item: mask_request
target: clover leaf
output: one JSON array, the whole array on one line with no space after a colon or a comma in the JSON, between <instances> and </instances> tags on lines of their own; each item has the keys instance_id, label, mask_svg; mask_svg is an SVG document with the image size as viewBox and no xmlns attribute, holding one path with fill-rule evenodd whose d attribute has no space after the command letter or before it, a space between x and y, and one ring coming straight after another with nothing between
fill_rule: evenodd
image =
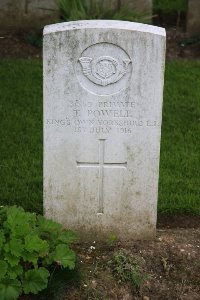
<instances>
[{"instance_id":1,"label":"clover leaf","mask_svg":"<svg viewBox=\"0 0 200 300\"><path fill-rule=\"evenodd\" d=\"M0 261L0 279L4 277L7 271L8 267L8 265L5 261L1 260Z\"/></svg>"},{"instance_id":2,"label":"clover leaf","mask_svg":"<svg viewBox=\"0 0 200 300\"><path fill-rule=\"evenodd\" d=\"M62 265L64 267L68 267L70 269L74 269L75 267L75 253L71 250L70 250L68 246L64 244L60 244L56 246L56 249L54 255L54 260L58 263Z\"/></svg>"},{"instance_id":3,"label":"clover leaf","mask_svg":"<svg viewBox=\"0 0 200 300\"><path fill-rule=\"evenodd\" d=\"M22 293L32 293L36 294L47 287L48 279L50 274L47 268L50 270L54 269L55 263L66 268L73 269L75 266L76 255L69 247L71 243L77 240L77 236L71 231L62 230L62 225L51 220L47 220L42 216L38 216L34 213L25 212L23 208L15 206L5 206L0 208L0 292L0 300L17 300Z\"/></svg>"},{"instance_id":4,"label":"clover leaf","mask_svg":"<svg viewBox=\"0 0 200 300\"><path fill-rule=\"evenodd\" d=\"M47 241L43 240L37 235L27 235L25 238L25 249L29 252L34 252L34 251L38 252L41 256L45 256L48 252L49 248Z\"/></svg>"},{"instance_id":5,"label":"clover leaf","mask_svg":"<svg viewBox=\"0 0 200 300\"><path fill-rule=\"evenodd\" d=\"M25 274L25 278L23 284L24 291L26 294L31 293L36 294L40 291L46 288L48 283L48 279L49 275L50 275L48 270L42 267L38 268L40 269L35 269L27 271Z\"/></svg>"},{"instance_id":6,"label":"clover leaf","mask_svg":"<svg viewBox=\"0 0 200 300\"><path fill-rule=\"evenodd\" d=\"M10 279L3 280L5 281L0 282L0 299L3 300L14 300L18 299L18 298L22 291L22 289L20 281L15 279L14 280Z\"/></svg>"}]
</instances>

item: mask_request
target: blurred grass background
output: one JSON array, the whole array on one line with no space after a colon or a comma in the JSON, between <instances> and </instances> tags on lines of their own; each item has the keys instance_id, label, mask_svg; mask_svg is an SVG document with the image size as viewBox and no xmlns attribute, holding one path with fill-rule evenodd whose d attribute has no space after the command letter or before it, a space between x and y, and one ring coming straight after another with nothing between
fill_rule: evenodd
<instances>
[{"instance_id":1,"label":"blurred grass background","mask_svg":"<svg viewBox=\"0 0 200 300\"><path fill-rule=\"evenodd\" d=\"M42 63L38 60L21 60L1 60L0 65L0 89L1 93L0 110L0 134L1 138L0 149L0 205L11 205L15 204L23 206L27 210L42 213L42 151L43 147L42 126ZM200 214L200 61L173 61L166 64L162 134L159 189L158 213L175 214Z\"/></svg>"}]
</instances>

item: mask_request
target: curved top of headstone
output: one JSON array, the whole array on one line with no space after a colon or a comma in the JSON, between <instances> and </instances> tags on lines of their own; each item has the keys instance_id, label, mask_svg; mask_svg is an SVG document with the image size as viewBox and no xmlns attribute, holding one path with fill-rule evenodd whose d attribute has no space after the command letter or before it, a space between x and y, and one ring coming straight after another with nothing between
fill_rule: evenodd
<instances>
[{"instance_id":1,"label":"curved top of headstone","mask_svg":"<svg viewBox=\"0 0 200 300\"><path fill-rule=\"evenodd\" d=\"M136 31L140 32L144 32L158 35L165 36L166 34L165 29L161 27L154 26L145 24L126 21L108 20L83 20L79 21L75 21L60 23L45 26L43 34L45 35L47 34L65 31L71 30L84 29L88 28L89 29L105 29L118 29Z\"/></svg>"}]
</instances>

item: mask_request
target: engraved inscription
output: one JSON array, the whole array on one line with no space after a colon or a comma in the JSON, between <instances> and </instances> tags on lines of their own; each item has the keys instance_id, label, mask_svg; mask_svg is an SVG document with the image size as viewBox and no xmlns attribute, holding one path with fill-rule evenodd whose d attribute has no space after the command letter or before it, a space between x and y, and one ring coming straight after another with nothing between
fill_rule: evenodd
<instances>
[{"instance_id":1,"label":"engraved inscription","mask_svg":"<svg viewBox=\"0 0 200 300\"><path fill-rule=\"evenodd\" d=\"M102 96L107 95L112 95L118 93L128 87L130 80L132 72L132 62L127 52L118 45L113 44L105 42L104 42L91 45L87 48L81 53L79 55L76 66L76 74L79 82L84 89L93 94Z\"/></svg>"},{"instance_id":2,"label":"engraved inscription","mask_svg":"<svg viewBox=\"0 0 200 300\"><path fill-rule=\"evenodd\" d=\"M115 101L111 101L99 100L98 102L84 101L75 100L70 102L70 108L68 116L63 116L59 119L55 118L46 120L46 124L51 125L58 127L58 126L67 127L72 133L81 134L99 134L108 135L113 133L122 134L130 134L137 130L145 127L150 129L154 129L160 126L160 123L156 120L147 117L149 116L142 117L138 112L139 103L135 100L130 100L126 99L124 102L120 100Z\"/></svg>"},{"instance_id":3,"label":"engraved inscription","mask_svg":"<svg viewBox=\"0 0 200 300\"><path fill-rule=\"evenodd\" d=\"M105 139L99 139L99 161L97 162L78 162L77 160L77 167L82 168L87 167L85 168L92 167L98 167L99 169L98 191L98 201L99 203L98 214L103 214L104 210L103 192L104 190L104 168L121 168L126 169L127 167L127 162L117 163L105 163L104 159L105 147Z\"/></svg>"},{"instance_id":4,"label":"engraved inscription","mask_svg":"<svg viewBox=\"0 0 200 300\"><path fill-rule=\"evenodd\" d=\"M91 57L81 57L79 60L82 66L83 73L88 79L94 83L102 86L106 86L110 84L112 84L118 81L126 74L128 66L131 62L129 59L122 60L120 61L112 57L108 56L102 56L98 58L93 60Z\"/></svg>"}]
</instances>

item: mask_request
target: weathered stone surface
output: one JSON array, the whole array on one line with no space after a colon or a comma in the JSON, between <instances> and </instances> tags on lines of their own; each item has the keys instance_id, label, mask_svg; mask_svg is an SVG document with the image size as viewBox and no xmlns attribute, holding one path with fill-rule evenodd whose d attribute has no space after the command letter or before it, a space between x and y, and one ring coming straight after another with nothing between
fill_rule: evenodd
<instances>
[{"instance_id":1,"label":"weathered stone surface","mask_svg":"<svg viewBox=\"0 0 200 300\"><path fill-rule=\"evenodd\" d=\"M126 7L132 9L137 12L143 14L147 15L146 14L151 16L152 12L152 0L104 0L103 2L100 0L94 0L94 2L99 2L99 3L104 5L104 7L106 7L114 9L121 7ZM92 0L87 0L88 2Z\"/></svg>"},{"instance_id":2,"label":"weathered stone surface","mask_svg":"<svg viewBox=\"0 0 200 300\"><path fill-rule=\"evenodd\" d=\"M189 0L188 3L187 23L187 32L191 35L200 34L200 1L198 0Z\"/></svg>"},{"instance_id":3,"label":"weathered stone surface","mask_svg":"<svg viewBox=\"0 0 200 300\"><path fill-rule=\"evenodd\" d=\"M152 0L121 0L121 4L131 8L131 9L135 9L138 12L142 14L147 14L151 15L152 13Z\"/></svg>"},{"instance_id":4,"label":"weathered stone surface","mask_svg":"<svg viewBox=\"0 0 200 300\"><path fill-rule=\"evenodd\" d=\"M45 25L55 22L59 19L58 2L57 0L1 0L0 3L0 30L21 30L25 31L31 29L39 29ZM143 15L144 14L149 16L150 18L146 19L148 24L151 20L152 8L152 0L121 0L121 5L124 5L131 9L136 10L139 14ZM119 5L119 0L107 0L103 2L104 6L110 8L117 8ZM98 1L102 4L101 0L94 0L94 4Z\"/></svg>"},{"instance_id":5,"label":"weathered stone surface","mask_svg":"<svg viewBox=\"0 0 200 300\"><path fill-rule=\"evenodd\" d=\"M49 24L58 20L58 9L55 0L19 0L21 1L15 0L0 0L0 30L8 30L6 29L15 30L19 30L36 29L40 29L45 25Z\"/></svg>"},{"instance_id":6,"label":"weathered stone surface","mask_svg":"<svg viewBox=\"0 0 200 300\"><path fill-rule=\"evenodd\" d=\"M123 240L153 237L156 227L158 178L159 172L159 162L163 84L165 48L165 32L163 28L129 22L111 21L80 21L47 26L44 30L44 207L45 215L62 223L65 227L69 227L79 232L81 238L96 239L103 239L113 233Z\"/></svg>"},{"instance_id":7,"label":"weathered stone surface","mask_svg":"<svg viewBox=\"0 0 200 300\"><path fill-rule=\"evenodd\" d=\"M45 25L58 21L59 17L58 5L58 0L4 0L0 0L0 30L20 30L35 29L39 29ZM150 16L147 21L148 23L151 21L152 7L152 0L121 0L121 6L125 5L129 8L134 9L139 13L144 14ZM109 8L116 9L119 5L119 0L105 0L103 3L104 6ZM93 0L95 4L95 2L99 1L101 3L103 2L101 0Z\"/></svg>"}]
</instances>

